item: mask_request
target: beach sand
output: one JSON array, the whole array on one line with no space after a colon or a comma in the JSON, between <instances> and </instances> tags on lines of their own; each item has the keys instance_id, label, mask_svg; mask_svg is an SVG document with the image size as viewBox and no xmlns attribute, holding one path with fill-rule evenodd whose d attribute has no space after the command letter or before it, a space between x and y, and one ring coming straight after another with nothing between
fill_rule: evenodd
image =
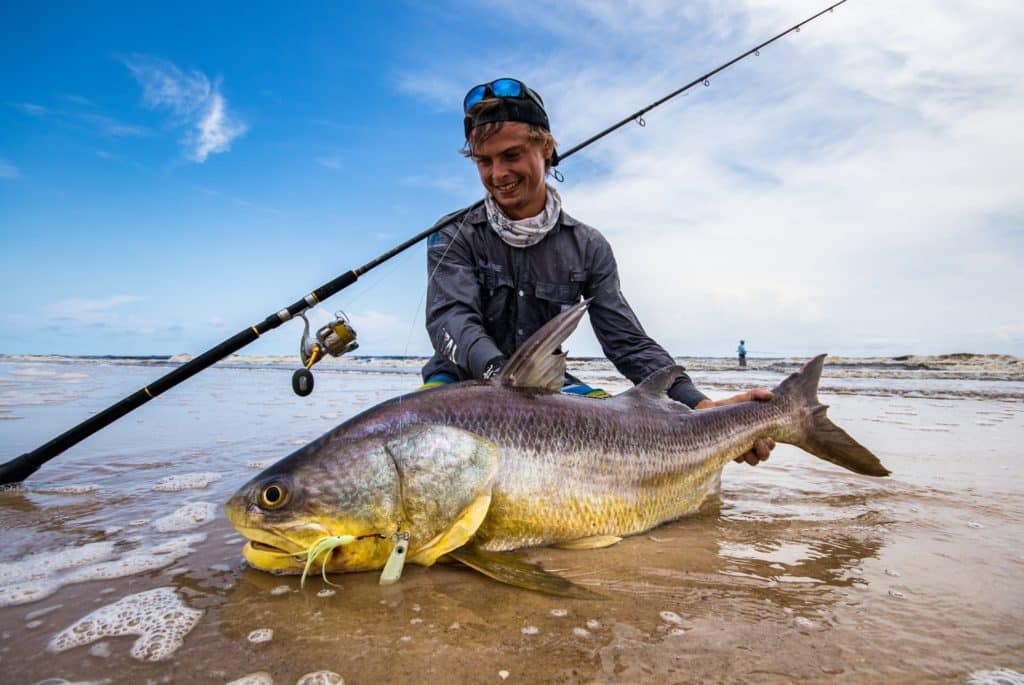
<instances>
[{"instance_id":1,"label":"beach sand","mask_svg":"<svg viewBox=\"0 0 1024 685\"><path fill-rule=\"evenodd\" d=\"M240 540L219 509L234 490L262 468L364 408L413 388L414 376L364 372L317 375L317 389L309 399L292 396L286 370L213 368L48 463L19 490L0 493L0 582L0 670L6 683L34 683L51 678L90 682L225 683L260 671L277 683L293 683L308 672L335 671L348 683L409 682L494 683L964 683L975 673L1001 668L1024 673L1024 475L1019 448L1024 441L1024 400L822 392L832 418L878 455L894 474L885 480L856 476L783 444L762 466L727 465L719 508L592 551L526 550L521 555L608 597L600 602L559 599L504 586L458 566L408 567L398 585L381 587L372 573L331 576L332 587L315 577L300 591L298 577L275 577L244 566ZM151 368L97 363L41 364L0 364L0 443L4 460L25 452L165 372ZM137 653L164 659L150 662L130 653L139 636L101 635L132 628L131 598L169 587L150 614L140 609L133 628L147 635ZM121 618L101 617L71 633L62 632L92 612L119 602ZM181 625L181 644L143 625L155 615L157 625Z\"/></svg>"}]
</instances>

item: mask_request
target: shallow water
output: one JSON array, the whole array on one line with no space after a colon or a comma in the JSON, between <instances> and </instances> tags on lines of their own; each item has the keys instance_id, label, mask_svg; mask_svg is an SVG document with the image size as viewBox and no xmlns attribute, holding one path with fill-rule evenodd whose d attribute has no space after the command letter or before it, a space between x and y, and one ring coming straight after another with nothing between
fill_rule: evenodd
<instances>
[{"instance_id":1,"label":"shallow water","mask_svg":"<svg viewBox=\"0 0 1024 685\"><path fill-rule=\"evenodd\" d=\"M317 576L300 592L297 577L278 578L244 567L240 542L219 507L241 483L269 464L353 414L416 385L410 373L318 372L315 394L302 400L291 394L288 369L253 365L212 368L46 464L21 490L0 493L0 573L7 605L0 607L0 665L5 681L224 682L263 670L279 683L293 683L309 672L333 670L349 683L429 681L452 682L965 682L971 673L1003 667L1024 673L1024 541L1024 475L1018 450L1024 435L1024 401L1012 386L1021 380L923 377L825 369L822 397L833 419L875 451L895 475L875 480L848 473L784 445L757 469L733 464L725 468L720 508L593 551L528 550L524 556L609 597L602 601L563 600L506 587L459 567L408 568L397 586L380 587L375 574L333 575L330 588ZM6 360L0 363L0 443L4 460L28 450L164 373L163 368L108 362ZM98 609L167 587L182 606L152 604L166 626L202 611L178 648L158 634L144 644L171 645L165 661L144 661L130 654L139 635L109 636L56 653L46 649L55 636ZM718 397L748 379L771 386L792 368L762 368L743 373L724 366L695 380ZM855 394L859 382L874 389L869 395ZM622 389L608 377L605 388Z\"/></svg>"}]
</instances>

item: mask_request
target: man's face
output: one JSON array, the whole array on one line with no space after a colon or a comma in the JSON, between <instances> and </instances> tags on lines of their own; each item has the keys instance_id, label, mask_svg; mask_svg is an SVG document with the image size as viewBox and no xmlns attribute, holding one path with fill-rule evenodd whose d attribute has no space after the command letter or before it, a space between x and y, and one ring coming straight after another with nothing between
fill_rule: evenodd
<instances>
[{"instance_id":1,"label":"man's face","mask_svg":"<svg viewBox=\"0 0 1024 685\"><path fill-rule=\"evenodd\" d=\"M521 219L537 215L543 210L546 200L545 161L552 151L528 139L528 125L520 122L507 122L493 135L473 150L473 157L482 183L508 217L512 219Z\"/></svg>"}]
</instances>

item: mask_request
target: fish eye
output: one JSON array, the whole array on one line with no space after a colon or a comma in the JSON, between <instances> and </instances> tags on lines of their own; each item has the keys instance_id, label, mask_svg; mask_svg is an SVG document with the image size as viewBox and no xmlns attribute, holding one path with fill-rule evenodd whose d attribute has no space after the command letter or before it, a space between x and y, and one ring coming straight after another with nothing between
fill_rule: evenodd
<instances>
[{"instance_id":1,"label":"fish eye","mask_svg":"<svg viewBox=\"0 0 1024 685\"><path fill-rule=\"evenodd\" d=\"M259 495L259 502L262 507L266 509L275 509L283 505L286 500L287 492L283 485L275 482L264 486Z\"/></svg>"}]
</instances>

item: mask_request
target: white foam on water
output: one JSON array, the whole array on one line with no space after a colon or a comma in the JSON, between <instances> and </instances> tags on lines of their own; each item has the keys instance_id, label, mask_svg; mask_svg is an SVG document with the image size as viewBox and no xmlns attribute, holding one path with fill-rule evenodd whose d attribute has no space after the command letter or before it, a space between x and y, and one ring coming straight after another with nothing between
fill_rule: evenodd
<instances>
[{"instance_id":1,"label":"white foam on water","mask_svg":"<svg viewBox=\"0 0 1024 685\"><path fill-rule=\"evenodd\" d=\"M103 642L99 642L91 646L88 651L90 655L100 658L106 658L110 656L112 652L110 644L104 641Z\"/></svg>"},{"instance_id":2,"label":"white foam on water","mask_svg":"<svg viewBox=\"0 0 1024 685\"><path fill-rule=\"evenodd\" d=\"M600 622L594 619L589 619L586 623L587 628L591 630L598 630L601 626Z\"/></svg>"},{"instance_id":3,"label":"white foam on water","mask_svg":"<svg viewBox=\"0 0 1024 685\"><path fill-rule=\"evenodd\" d=\"M272 675L264 671L259 671L241 677L226 684L227 685L274 685L274 681Z\"/></svg>"},{"instance_id":4,"label":"white foam on water","mask_svg":"<svg viewBox=\"0 0 1024 685\"><path fill-rule=\"evenodd\" d=\"M794 623L798 628L808 630L814 630L820 626L814 621L805 617L797 617L794 619Z\"/></svg>"},{"instance_id":5,"label":"white foam on water","mask_svg":"<svg viewBox=\"0 0 1024 685\"><path fill-rule=\"evenodd\" d=\"M95 484L86 484L82 485L55 486L51 487L39 487L33 488L33 492L41 494L74 495L86 494L100 490L100 486Z\"/></svg>"},{"instance_id":6,"label":"white foam on water","mask_svg":"<svg viewBox=\"0 0 1024 685\"><path fill-rule=\"evenodd\" d=\"M110 541L90 543L77 547L61 549L59 553L45 552L30 554L18 561L0 564L0 583L16 580L37 578L50 575L57 571L93 562L107 558L114 552L114 542Z\"/></svg>"},{"instance_id":7,"label":"white foam on water","mask_svg":"<svg viewBox=\"0 0 1024 685\"><path fill-rule=\"evenodd\" d=\"M499 670L498 673L499 677L503 680L505 680L509 677L510 673L509 671L502 669L504 670Z\"/></svg>"},{"instance_id":8,"label":"white foam on water","mask_svg":"<svg viewBox=\"0 0 1024 685\"><path fill-rule=\"evenodd\" d=\"M211 521L215 515L215 504L207 502L193 502L184 505L172 513L154 521L153 526L157 532L176 532L193 529Z\"/></svg>"},{"instance_id":9,"label":"white foam on water","mask_svg":"<svg viewBox=\"0 0 1024 685\"><path fill-rule=\"evenodd\" d=\"M172 587L163 587L128 596L92 612L54 636L46 646L50 652L62 652L72 648L89 644L106 637L139 635L130 651L130 655L138 660L157 661L168 659L183 644L185 636L194 628L203 615L203 611L193 609L184 604Z\"/></svg>"},{"instance_id":10,"label":"white foam on water","mask_svg":"<svg viewBox=\"0 0 1024 685\"><path fill-rule=\"evenodd\" d=\"M534 635L539 634L540 630L538 627L530 625L532 626L526 626L521 629L522 634L527 635Z\"/></svg>"},{"instance_id":11,"label":"white foam on water","mask_svg":"<svg viewBox=\"0 0 1024 685\"><path fill-rule=\"evenodd\" d=\"M659 613L663 622L676 625L683 625L685 621L680 615L675 612L666 610Z\"/></svg>"},{"instance_id":12,"label":"white foam on water","mask_svg":"<svg viewBox=\"0 0 1024 685\"><path fill-rule=\"evenodd\" d=\"M1024 685L1024 674L1019 673L1010 669L999 668L992 670L983 670L975 671L969 674L967 679L964 685Z\"/></svg>"},{"instance_id":13,"label":"white foam on water","mask_svg":"<svg viewBox=\"0 0 1024 685\"><path fill-rule=\"evenodd\" d=\"M331 589L323 589L317 592L317 596L323 598L332 596L336 594L336 591Z\"/></svg>"},{"instance_id":14,"label":"white foam on water","mask_svg":"<svg viewBox=\"0 0 1024 685\"><path fill-rule=\"evenodd\" d=\"M274 463L271 461L260 461L258 462L250 462L246 465L248 469L257 470L262 470L268 467Z\"/></svg>"},{"instance_id":15,"label":"white foam on water","mask_svg":"<svg viewBox=\"0 0 1024 685\"><path fill-rule=\"evenodd\" d=\"M152 547L130 551L115 557L114 541L98 542L52 552L31 554L18 561L0 564L0 607L29 603L48 597L64 585L94 580L118 578L163 568L193 552L193 546L206 540L206 534L193 534L174 538Z\"/></svg>"},{"instance_id":16,"label":"white foam on water","mask_svg":"<svg viewBox=\"0 0 1024 685\"><path fill-rule=\"evenodd\" d=\"M212 472L200 472L168 476L161 479L152 487L152 491L163 492L173 492L191 489L204 489L212 483L219 481L221 478L221 474Z\"/></svg>"},{"instance_id":17,"label":"white foam on water","mask_svg":"<svg viewBox=\"0 0 1024 685\"><path fill-rule=\"evenodd\" d=\"M269 593L274 596L277 596L289 593L291 590L290 586L286 585L279 585L270 590Z\"/></svg>"},{"instance_id":18,"label":"white foam on water","mask_svg":"<svg viewBox=\"0 0 1024 685\"><path fill-rule=\"evenodd\" d=\"M25 620L32 620L37 619L61 608L65 605L62 604L57 604L52 606L39 609L30 612L25 615Z\"/></svg>"},{"instance_id":19,"label":"white foam on water","mask_svg":"<svg viewBox=\"0 0 1024 685\"><path fill-rule=\"evenodd\" d=\"M252 630L247 636L247 640L252 643L257 644L268 642L273 639L274 630L267 628Z\"/></svg>"},{"instance_id":20,"label":"white foam on water","mask_svg":"<svg viewBox=\"0 0 1024 685\"><path fill-rule=\"evenodd\" d=\"M582 639L585 638L589 638L591 634L587 629L580 627L575 627L573 630L574 637L575 636Z\"/></svg>"},{"instance_id":21,"label":"white foam on water","mask_svg":"<svg viewBox=\"0 0 1024 685\"><path fill-rule=\"evenodd\" d=\"M341 675L334 672L325 670L305 674L298 679L295 685L344 685L344 680Z\"/></svg>"},{"instance_id":22,"label":"white foam on water","mask_svg":"<svg viewBox=\"0 0 1024 685\"><path fill-rule=\"evenodd\" d=\"M556 617L564 617L568 614L567 610L563 609L553 609L550 611L550 615Z\"/></svg>"}]
</instances>

